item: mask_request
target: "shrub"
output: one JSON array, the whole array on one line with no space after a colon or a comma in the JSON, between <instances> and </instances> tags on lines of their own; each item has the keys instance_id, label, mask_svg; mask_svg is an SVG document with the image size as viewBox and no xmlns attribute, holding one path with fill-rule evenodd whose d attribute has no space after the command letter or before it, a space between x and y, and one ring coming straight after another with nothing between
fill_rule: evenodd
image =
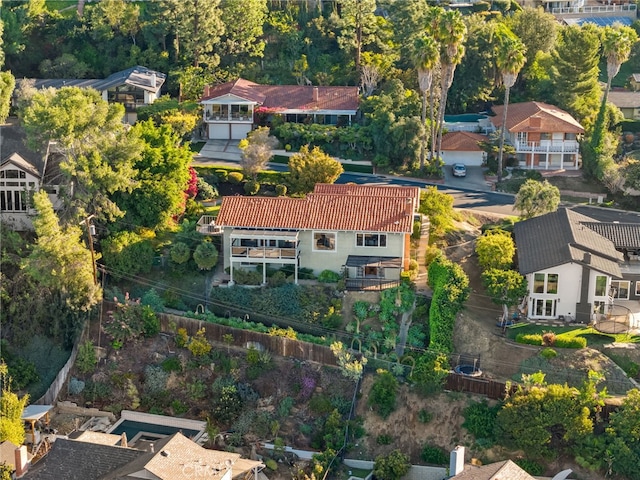
<instances>
[{"instance_id":1,"label":"shrub","mask_svg":"<svg viewBox=\"0 0 640 480\"><path fill-rule=\"evenodd\" d=\"M493 441L494 437L494 430L497 414L500 408L499 406L490 407L485 399L483 402L473 402L463 410L464 422L462 426L468 430L477 439L488 439Z\"/></svg>"},{"instance_id":2,"label":"shrub","mask_svg":"<svg viewBox=\"0 0 640 480\"><path fill-rule=\"evenodd\" d=\"M201 357L206 355L212 350L212 345L208 341L205 336L205 331L204 327L199 329L195 336L191 338L191 340L187 346L187 347L194 357Z\"/></svg>"},{"instance_id":3,"label":"shrub","mask_svg":"<svg viewBox=\"0 0 640 480\"><path fill-rule=\"evenodd\" d=\"M83 392L83 391L85 387L85 382L76 378L72 377L69 382L68 387L68 393L71 395L78 395Z\"/></svg>"},{"instance_id":4,"label":"shrub","mask_svg":"<svg viewBox=\"0 0 640 480\"><path fill-rule=\"evenodd\" d=\"M529 474L533 476L538 476L543 475L545 470L543 466L536 462L531 460L525 459L516 459L514 463L515 463Z\"/></svg>"},{"instance_id":5,"label":"shrub","mask_svg":"<svg viewBox=\"0 0 640 480\"><path fill-rule=\"evenodd\" d=\"M158 366L148 365L145 369L145 389L147 393L152 394L157 394L162 392L166 389L169 373Z\"/></svg>"},{"instance_id":6,"label":"shrub","mask_svg":"<svg viewBox=\"0 0 640 480\"><path fill-rule=\"evenodd\" d=\"M175 242L172 246L170 251L170 255L171 261L179 265L184 264L190 259L191 255L191 251L189 247L186 243L182 242Z\"/></svg>"},{"instance_id":7,"label":"shrub","mask_svg":"<svg viewBox=\"0 0 640 480\"><path fill-rule=\"evenodd\" d=\"M177 416L181 415L187 412L189 409L188 405L177 399L176 399L171 402L171 409L173 410L173 414Z\"/></svg>"},{"instance_id":8,"label":"shrub","mask_svg":"<svg viewBox=\"0 0 640 480\"><path fill-rule=\"evenodd\" d=\"M186 328L178 328L175 340L177 347L181 348L186 347L187 344L189 340L189 337Z\"/></svg>"},{"instance_id":9,"label":"shrub","mask_svg":"<svg viewBox=\"0 0 640 480\"><path fill-rule=\"evenodd\" d=\"M276 471L278 470L278 466L277 462L273 459L266 459L265 462L266 467L272 471Z\"/></svg>"},{"instance_id":10,"label":"shrub","mask_svg":"<svg viewBox=\"0 0 640 480\"><path fill-rule=\"evenodd\" d=\"M198 187L198 192L195 199L202 201L203 200L208 200L212 199L217 198L219 194L217 189L201 178L198 178L197 189Z\"/></svg>"},{"instance_id":11,"label":"shrub","mask_svg":"<svg viewBox=\"0 0 640 480\"><path fill-rule=\"evenodd\" d=\"M439 447L429 445L425 445L421 452L421 457L423 461L429 464L440 465L447 465L449 462L449 455L444 450Z\"/></svg>"},{"instance_id":12,"label":"shrub","mask_svg":"<svg viewBox=\"0 0 640 480\"><path fill-rule=\"evenodd\" d=\"M95 370L98 361L96 355L94 346L92 341L88 340L80 345L76 359L76 366L80 372L84 374L89 373Z\"/></svg>"},{"instance_id":13,"label":"shrub","mask_svg":"<svg viewBox=\"0 0 640 480\"><path fill-rule=\"evenodd\" d=\"M91 402L106 400L110 397L111 393L111 388L107 383L101 382L97 382L87 381L85 387L84 392L83 392L85 400Z\"/></svg>"},{"instance_id":14,"label":"shrub","mask_svg":"<svg viewBox=\"0 0 640 480\"><path fill-rule=\"evenodd\" d=\"M197 265L200 270L210 270L217 264L218 260L218 251L214 244L208 241L202 241L196 248L193 254L193 258Z\"/></svg>"},{"instance_id":15,"label":"shrub","mask_svg":"<svg viewBox=\"0 0 640 480\"><path fill-rule=\"evenodd\" d=\"M369 302L363 301L356 301L353 306L353 311L357 318L361 320L368 318L369 314L369 306L370 306Z\"/></svg>"},{"instance_id":16,"label":"shrub","mask_svg":"<svg viewBox=\"0 0 640 480\"><path fill-rule=\"evenodd\" d=\"M318 279L318 281L322 283L336 283L339 279L340 281L341 276L339 273L329 270L324 270L319 274Z\"/></svg>"},{"instance_id":17,"label":"shrub","mask_svg":"<svg viewBox=\"0 0 640 480\"><path fill-rule=\"evenodd\" d=\"M257 365L260 361L260 356L259 352L256 348L252 347L248 349L246 357L247 361L250 365Z\"/></svg>"},{"instance_id":18,"label":"shrub","mask_svg":"<svg viewBox=\"0 0 640 480\"><path fill-rule=\"evenodd\" d=\"M556 336L555 332L549 331L545 331L542 335L542 344L549 347L554 345L556 341Z\"/></svg>"},{"instance_id":19,"label":"shrub","mask_svg":"<svg viewBox=\"0 0 640 480\"><path fill-rule=\"evenodd\" d=\"M555 346L558 348L568 348L577 349L586 348L587 344L586 338L582 337L575 337L569 338L561 336L557 336L555 342Z\"/></svg>"},{"instance_id":20,"label":"shrub","mask_svg":"<svg viewBox=\"0 0 640 480\"><path fill-rule=\"evenodd\" d=\"M218 180L218 182L225 182L227 181L229 172L226 170L219 169L214 172Z\"/></svg>"},{"instance_id":21,"label":"shrub","mask_svg":"<svg viewBox=\"0 0 640 480\"><path fill-rule=\"evenodd\" d=\"M537 345L538 346L542 345L543 340L541 334L517 334L515 341L518 343L533 345Z\"/></svg>"},{"instance_id":22,"label":"shrub","mask_svg":"<svg viewBox=\"0 0 640 480\"><path fill-rule=\"evenodd\" d=\"M141 301L142 305L151 307L154 312L164 312L164 301L155 288L151 288L142 296Z\"/></svg>"},{"instance_id":23,"label":"shrub","mask_svg":"<svg viewBox=\"0 0 640 480\"><path fill-rule=\"evenodd\" d=\"M419 240L421 236L422 224L420 221L416 221L413 223L413 227L411 237L414 240Z\"/></svg>"},{"instance_id":24,"label":"shrub","mask_svg":"<svg viewBox=\"0 0 640 480\"><path fill-rule=\"evenodd\" d=\"M557 352L553 349L549 347L547 347L540 352L540 356L548 360L557 356Z\"/></svg>"},{"instance_id":25,"label":"shrub","mask_svg":"<svg viewBox=\"0 0 640 480\"><path fill-rule=\"evenodd\" d=\"M382 418L386 419L396 408L396 396L398 388L398 383L395 377L387 370L379 369L376 376L369 396L368 403Z\"/></svg>"},{"instance_id":26,"label":"shrub","mask_svg":"<svg viewBox=\"0 0 640 480\"><path fill-rule=\"evenodd\" d=\"M376 437L376 442L380 445L387 445L391 444L393 440L392 436L391 436L387 434L381 434Z\"/></svg>"},{"instance_id":27,"label":"shrub","mask_svg":"<svg viewBox=\"0 0 640 480\"><path fill-rule=\"evenodd\" d=\"M179 372L183 369L179 358L174 356L175 357L168 357L162 362L161 367L165 372Z\"/></svg>"},{"instance_id":28,"label":"shrub","mask_svg":"<svg viewBox=\"0 0 640 480\"><path fill-rule=\"evenodd\" d=\"M287 192L287 186L282 184L278 184L275 188L275 192L277 196L285 196Z\"/></svg>"},{"instance_id":29,"label":"shrub","mask_svg":"<svg viewBox=\"0 0 640 480\"><path fill-rule=\"evenodd\" d=\"M145 337L151 337L158 334L160 331L160 320L151 306L145 305L142 308L142 327L143 333Z\"/></svg>"},{"instance_id":30,"label":"shrub","mask_svg":"<svg viewBox=\"0 0 640 480\"><path fill-rule=\"evenodd\" d=\"M251 180L246 182L244 186L244 190L247 195L253 195L257 194L260 189L260 183L256 181Z\"/></svg>"},{"instance_id":31,"label":"shrub","mask_svg":"<svg viewBox=\"0 0 640 480\"><path fill-rule=\"evenodd\" d=\"M244 177L242 173L241 172L233 171L234 172L229 172L227 176L227 181L232 184L235 185L239 185L242 181Z\"/></svg>"},{"instance_id":32,"label":"shrub","mask_svg":"<svg viewBox=\"0 0 640 480\"><path fill-rule=\"evenodd\" d=\"M294 400L290 397L286 397L284 398L283 398L278 406L278 415L279 417L284 418L288 417L293 407Z\"/></svg>"},{"instance_id":33,"label":"shrub","mask_svg":"<svg viewBox=\"0 0 640 480\"><path fill-rule=\"evenodd\" d=\"M418 413L418 418L420 422L425 424L430 422L432 420L433 416L430 412L424 409L421 409Z\"/></svg>"},{"instance_id":34,"label":"shrub","mask_svg":"<svg viewBox=\"0 0 640 480\"><path fill-rule=\"evenodd\" d=\"M153 247L150 241L145 239L134 232L126 231L122 231L111 235L101 242L103 259L104 262L112 274L117 277L124 276L135 275L139 273L148 273L151 269L153 261L154 253Z\"/></svg>"}]
</instances>

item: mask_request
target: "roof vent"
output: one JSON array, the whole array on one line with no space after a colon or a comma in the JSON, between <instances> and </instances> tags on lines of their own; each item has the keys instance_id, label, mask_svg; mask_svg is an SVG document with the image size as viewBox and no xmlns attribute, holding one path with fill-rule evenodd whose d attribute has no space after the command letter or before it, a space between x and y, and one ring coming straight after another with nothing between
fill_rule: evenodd
<instances>
[{"instance_id":1,"label":"roof vent","mask_svg":"<svg viewBox=\"0 0 640 480\"><path fill-rule=\"evenodd\" d=\"M167 450L162 450L160 453L161 455L165 457L169 457L170 456L170 452Z\"/></svg>"}]
</instances>

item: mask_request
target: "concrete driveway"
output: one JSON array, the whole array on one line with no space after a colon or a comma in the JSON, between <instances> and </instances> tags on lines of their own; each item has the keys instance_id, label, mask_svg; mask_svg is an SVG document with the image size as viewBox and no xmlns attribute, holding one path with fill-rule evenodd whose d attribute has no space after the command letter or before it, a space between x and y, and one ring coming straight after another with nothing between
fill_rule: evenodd
<instances>
[{"instance_id":1,"label":"concrete driveway","mask_svg":"<svg viewBox=\"0 0 640 480\"><path fill-rule=\"evenodd\" d=\"M484 178L483 172L484 168L477 166L466 166L467 173L466 177L454 177L452 174L452 165L445 165L443 168L444 172L445 184L453 188L470 189L480 191L491 191L491 186Z\"/></svg>"}]
</instances>

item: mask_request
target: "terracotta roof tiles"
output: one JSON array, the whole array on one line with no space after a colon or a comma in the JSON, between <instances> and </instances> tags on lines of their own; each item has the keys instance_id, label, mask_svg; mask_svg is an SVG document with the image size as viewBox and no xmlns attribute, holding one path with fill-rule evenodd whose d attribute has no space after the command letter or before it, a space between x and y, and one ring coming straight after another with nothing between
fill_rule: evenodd
<instances>
[{"instance_id":1,"label":"terracotta roof tiles","mask_svg":"<svg viewBox=\"0 0 640 480\"><path fill-rule=\"evenodd\" d=\"M442 145L441 149L444 151L481 151L482 149L478 146L478 142L489 141L487 136L471 132L457 131L459 132L450 132L445 134L442 138Z\"/></svg>"},{"instance_id":2,"label":"terracotta roof tiles","mask_svg":"<svg viewBox=\"0 0 640 480\"><path fill-rule=\"evenodd\" d=\"M236 196L224 198L216 221L216 225L240 228L259 228L274 229L363 231L411 233L413 218L413 199L404 195L400 197L381 197L358 195L309 194L306 198L263 197L252 197Z\"/></svg>"},{"instance_id":3,"label":"terracotta roof tiles","mask_svg":"<svg viewBox=\"0 0 640 480\"><path fill-rule=\"evenodd\" d=\"M543 132L547 133L558 132L573 133L580 134L584 133L584 128L567 112L555 106L540 102L522 102L508 105L506 127L509 132ZM504 107L501 105L492 107L496 115L490 118L492 122L496 127L500 128L502 123L502 114Z\"/></svg>"}]
</instances>

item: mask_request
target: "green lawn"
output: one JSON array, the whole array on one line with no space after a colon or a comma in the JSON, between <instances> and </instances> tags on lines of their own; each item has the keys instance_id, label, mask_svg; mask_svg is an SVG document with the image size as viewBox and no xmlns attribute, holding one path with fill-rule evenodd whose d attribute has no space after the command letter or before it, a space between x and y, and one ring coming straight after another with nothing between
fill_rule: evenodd
<instances>
[{"instance_id":1,"label":"green lawn","mask_svg":"<svg viewBox=\"0 0 640 480\"><path fill-rule=\"evenodd\" d=\"M565 338L584 337L587 341L587 345L591 347L597 347L614 342L623 343L640 343L640 336L627 334L603 334L590 327L575 326L559 327L534 325L526 323L522 323L509 328L507 334L508 338L514 340L518 334L540 334L551 331Z\"/></svg>"}]
</instances>

